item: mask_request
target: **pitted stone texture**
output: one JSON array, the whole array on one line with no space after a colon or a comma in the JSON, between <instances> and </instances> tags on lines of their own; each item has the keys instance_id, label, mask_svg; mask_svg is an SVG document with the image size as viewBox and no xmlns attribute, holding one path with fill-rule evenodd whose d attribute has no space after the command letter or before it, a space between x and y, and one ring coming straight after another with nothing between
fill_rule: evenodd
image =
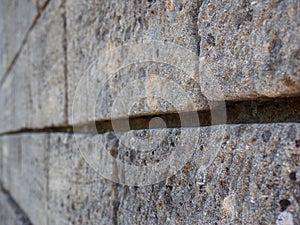
<instances>
[{"instance_id":1,"label":"pitted stone texture","mask_svg":"<svg viewBox=\"0 0 300 225\"><path fill-rule=\"evenodd\" d=\"M117 197L115 191L115 184L109 181L104 179L89 166L82 156L73 137L71 135L61 134L51 134L49 141L49 149L46 151L50 151L49 158L49 175L48 202L49 210L48 216L50 224L55 224L59 225L66 224L115 224Z\"/></svg>"},{"instance_id":2,"label":"pitted stone texture","mask_svg":"<svg viewBox=\"0 0 300 225\"><path fill-rule=\"evenodd\" d=\"M48 166L47 153L44 149L48 147L47 139L43 138L45 135L15 135L11 136L2 137L2 144L1 148L3 159L3 175L1 183L3 184L5 190L9 191L12 197L27 215L33 224L47 224L47 187L48 189L47 181L48 177L47 174Z\"/></svg>"},{"instance_id":3,"label":"pitted stone texture","mask_svg":"<svg viewBox=\"0 0 300 225\"><path fill-rule=\"evenodd\" d=\"M1 81L8 68L11 64L13 60L20 48L25 37L38 13L37 4L36 6L37 0L22 1L16 0L2 0L0 6L0 79Z\"/></svg>"},{"instance_id":4,"label":"pitted stone texture","mask_svg":"<svg viewBox=\"0 0 300 225\"><path fill-rule=\"evenodd\" d=\"M9 191L13 197L27 215L32 223L42 225L55 224L59 225L66 224L100 224L113 224L114 218L115 198L114 188L115 184L100 177L92 170L81 156L80 151L76 148L76 144L69 134L22 134L22 135L1 136L2 145L0 147L3 158L3 176L1 180L5 189Z\"/></svg>"},{"instance_id":5,"label":"pitted stone texture","mask_svg":"<svg viewBox=\"0 0 300 225\"><path fill-rule=\"evenodd\" d=\"M136 43L140 43L144 41L154 40L163 42L172 42L178 45L197 56L198 47L197 20L197 10L199 7L200 1L126 1L94 1L68 0L66 5L67 9L68 39L68 107L69 121L72 121L72 105L74 101L75 90L81 77L90 75L88 69L93 65L99 63L96 69L97 74L92 74L91 77L98 76L95 82L99 87L99 91L115 92L123 85L129 84L121 82L128 80L126 77L138 76L141 66L136 70L132 69L127 73L122 74L122 81L114 83L108 82L110 90L106 90L103 86L107 80L103 73L103 69L111 76L120 69L122 62L126 60L126 51L121 52L114 55L115 50L119 47L125 44ZM74 118L74 123L85 122L91 119L88 110L95 106L94 96L89 96L89 86L86 91L82 93L78 101L82 105L79 118ZM146 108L141 107L137 112L146 114L165 110L165 105L157 103L149 112ZM187 88L191 93L194 89L193 84L198 81L190 82L173 78L174 81ZM110 118L110 108L102 108L103 111L98 114L96 119L105 119ZM142 48L137 50L146 55L151 53ZM183 56L177 55L178 59L183 62L187 59ZM170 49L169 59L174 57L174 52ZM153 67L159 67L157 64L153 63ZM128 112L129 114L134 115L134 112ZM195 74L193 74L192 79L195 79ZM195 63L199 62L197 57ZM195 101L202 99L198 97ZM207 102L203 100L202 105ZM106 99L101 96L104 102ZM197 88L195 92L198 96ZM107 92L107 97L111 94ZM112 95L113 99L117 95ZM136 95L131 98L135 99Z\"/></svg>"},{"instance_id":6,"label":"pitted stone texture","mask_svg":"<svg viewBox=\"0 0 300 225\"><path fill-rule=\"evenodd\" d=\"M23 128L31 128L42 127L61 124L66 122L65 107L65 85L64 64L63 31L63 18L61 14L61 0L53 0L50 4L46 11L42 14L35 26L29 35L26 43L17 60L13 66L4 83L0 89L0 104L2 109L0 113L0 132L4 132L22 129Z\"/></svg>"},{"instance_id":7,"label":"pitted stone texture","mask_svg":"<svg viewBox=\"0 0 300 225\"><path fill-rule=\"evenodd\" d=\"M0 220L2 225L29 225L31 224L27 217L23 213L19 207L15 204L8 194L1 191L0 192Z\"/></svg>"},{"instance_id":8,"label":"pitted stone texture","mask_svg":"<svg viewBox=\"0 0 300 225\"><path fill-rule=\"evenodd\" d=\"M121 118L127 116L133 116L166 112L173 113L187 111L195 111L200 108L207 109L207 101L201 94L201 89L197 81L186 72L165 63L151 62L146 62L142 63L135 63L125 67L113 74L105 77L108 79L81 80L85 85L79 84L76 94L76 98L74 98L72 115L73 123L83 120L91 121L94 119L111 119ZM81 102L82 98L86 97L87 102ZM91 73L88 78L94 79ZM86 103L84 108L81 104Z\"/></svg>"},{"instance_id":9,"label":"pitted stone texture","mask_svg":"<svg viewBox=\"0 0 300 225\"><path fill-rule=\"evenodd\" d=\"M286 212L295 224L299 224L300 206L300 185L299 181L300 171L300 134L299 123L284 123L280 124L260 124L225 126L227 132L223 137L217 132L213 132L214 127L206 128L190 128L190 134L195 133L195 129L200 129L199 141L190 160L177 174L162 182L150 186L134 187L118 185L99 177L80 155L77 147L93 150L98 141L105 151L109 151L112 157L123 159L127 158L126 163L156 163L156 152L152 158L138 158L136 154L126 153L126 148L120 146L113 150L117 141L116 135L102 134L91 143L88 134L82 134L81 138L74 140L70 135L58 134L42 135L32 134L1 137L2 144L1 149L4 161L2 182L28 215L34 224L44 224L36 222L35 211L25 206L34 199L38 201L34 205L39 206L39 211L47 207L47 215L52 224L83 224L87 223L105 224L109 223L130 224L245 224L276 224L282 216L282 211ZM159 156L161 150L172 151L173 142L162 142L162 146L156 150ZM210 139L219 147L216 152L207 147ZM175 128L169 135L177 135ZM138 135L145 131L131 131ZM24 186L24 193L19 190L19 186ZM44 190L44 183L48 183L48 188ZM102 165L113 169L113 165ZM22 171L17 168L22 164ZM183 138L188 140L189 136Z\"/></svg>"},{"instance_id":10,"label":"pitted stone texture","mask_svg":"<svg viewBox=\"0 0 300 225\"><path fill-rule=\"evenodd\" d=\"M227 133L223 139L215 140L215 144L222 144L211 165L204 170L197 169L206 161L202 159L202 154L211 150L206 147L208 130L204 127L198 147L192 160L180 171L174 176L167 180L156 185L144 187L128 187L118 186L118 193L120 201L118 223L123 224L142 223L160 224L275 224L282 210L287 211L292 217L294 224L298 224L300 220L299 215L300 210L299 193L300 184L299 179L300 170L299 166L300 152L298 141L300 137L298 124L264 124L260 125L249 125L227 126ZM289 207L281 203L290 201ZM296 179L292 174L296 173Z\"/></svg>"},{"instance_id":11,"label":"pitted stone texture","mask_svg":"<svg viewBox=\"0 0 300 225\"><path fill-rule=\"evenodd\" d=\"M204 1L199 10L198 22L199 34L201 38L200 47L200 58L202 82L204 94L212 99L217 99L224 98L230 100L244 99L258 97L266 97L291 96L300 94L300 72L299 68L300 62L300 12L300 2L292 0L284 1L275 1L271 0L263 1L247 1L249 0L221 1L214 0L212 1ZM211 82L212 76L218 79L217 85L220 85L224 96L215 94L211 86L216 84Z\"/></svg>"}]
</instances>

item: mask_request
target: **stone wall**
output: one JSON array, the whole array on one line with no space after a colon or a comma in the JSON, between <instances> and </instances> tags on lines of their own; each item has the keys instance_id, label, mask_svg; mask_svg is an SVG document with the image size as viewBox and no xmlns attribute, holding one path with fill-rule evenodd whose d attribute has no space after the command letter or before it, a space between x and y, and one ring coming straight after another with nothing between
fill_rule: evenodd
<instances>
[{"instance_id":1,"label":"stone wall","mask_svg":"<svg viewBox=\"0 0 300 225\"><path fill-rule=\"evenodd\" d=\"M0 7L0 142L0 224L189 224L264 224L293 225L300 224L300 5L298 0L268 0L264 1L232 0L225 1L209 0L31 0L2 0Z\"/></svg>"}]
</instances>

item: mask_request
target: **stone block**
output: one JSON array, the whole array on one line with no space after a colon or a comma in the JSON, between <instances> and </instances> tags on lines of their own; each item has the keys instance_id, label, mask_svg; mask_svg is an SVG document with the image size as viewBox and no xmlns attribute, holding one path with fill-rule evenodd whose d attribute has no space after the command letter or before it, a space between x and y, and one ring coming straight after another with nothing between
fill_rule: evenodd
<instances>
[{"instance_id":1,"label":"stone block","mask_svg":"<svg viewBox=\"0 0 300 225\"><path fill-rule=\"evenodd\" d=\"M66 102L65 83L65 73L64 75L65 62L63 41L64 31L64 25L60 0L50 1L48 9L43 13L30 33L28 39L21 52L18 58L7 77L0 90L0 104L2 109L0 113L0 132L5 132L18 130L28 128L37 128L44 127L66 123L66 114L65 106Z\"/></svg>"},{"instance_id":2,"label":"stone block","mask_svg":"<svg viewBox=\"0 0 300 225\"><path fill-rule=\"evenodd\" d=\"M200 1L143 1L139 2L133 1L108 1L100 3L96 1L86 2L70 0L66 2L68 31L68 109L69 121L76 123L90 121L94 119L103 120L113 117L123 117L129 115L151 114L157 112L166 111L170 112L176 110L181 111L188 110L183 100L181 104L172 108L168 101L173 99L160 99L151 92L150 88L163 90L169 82L173 85L169 89L175 90L182 88L185 96L190 97L197 109L208 108L207 103L200 92L200 88L196 80L195 72L198 61L198 56L197 13ZM141 96L130 96L124 101L133 101L133 106L127 113L120 112L116 115L112 115L114 99L122 95L122 91L130 93L133 82L139 82L140 78L145 79L136 89L136 94ZM80 110L76 110L74 117L72 117L73 104L77 104ZM154 79L151 75L165 79L161 82ZM165 85L159 86L154 86L160 83ZM75 97L76 88L78 92ZM97 106L96 112L93 109ZM130 64L134 62L139 64Z\"/></svg>"},{"instance_id":3,"label":"stone block","mask_svg":"<svg viewBox=\"0 0 300 225\"><path fill-rule=\"evenodd\" d=\"M8 194L2 191L0 193L0 208L1 208L0 212L0 216L1 224L6 225L30 225L30 223L28 219L24 214L20 208L18 208L18 207Z\"/></svg>"},{"instance_id":4,"label":"stone block","mask_svg":"<svg viewBox=\"0 0 300 225\"><path fill-rule=\"evenodd\" d=\"M111 133L94 135L88 134L76 134L76 138L68 134L27 134L1 137L3 161L3 183L34 224L44 224L45 218L53 224L115 223L126 224L146 223L151 224L215 224L281 224L282 218L287 217L297 225L300 220L299 193L300 187L299 178L300 170L299 166L300 156L299 144L300 140L299 125L295 123L279 123L273 124L233 125L190 128L184 133L183 129L168 129L166 135L162 135L165 130L131 131L121 136ZM181 142L185 144L191 141L191 134L198 134L198 140L186 162L178 172L164 180L159 179L165 174L160 174L156 183L146 186L128 186L114 183L101 177L101 174L112 180L117 180L122 183L127 180L140 182L149 181L155 170L148 169L162 161L172 164L181 163L188 151L182 152L175 160L171 158L175 148ZM126 173L131 165L147 167L139 175ZM143 141L153 142L154 149L150 151L143 151L148 148L140 148ZM99 152L108 153L113 160L102 161ZM118 166L117 161L123 163L124 167ZM113 175L109 178L107 171ZM34 205L33 210L28 204Z\"/></svg>"},{"instance_id":5,"label":"stone block","mask_svg":"<svg viewBox=\"0 0 300 225\"><path fill-rule=\"evenodd\" d=\"M253 2L239 1L233 2L183 1L148 2L134 3L130 1L101 4L94 2L85 3L73 1L67 1L68 35L68 110L69 120L75 123L121 117L190 110L189 105L195 110L207 110L210 106L207 101L219 101L228 100L237 101L249 99L299 96L299 33L299 16L297 10L299 3L291 0L283 2ZM192 104L186 104L185 98L190 98ZM124 105L116 105L121 98ZM173 97L178 100L174 107Z\"/></svg>"},{"instance_id":6,"label":"stone block","mask_svg":"<svg viewBox=\"0 0 300 225\"><path fill-rule=\"evenodd\" d=\"M2 80L9 66L11 65L14 58L20 49L26 36L30 29L30 28L38 14L37 3L36 5L37 0L22 1L16 0L5 0L1 2L0 11L0 80Z\"/></svg>"},{"instance_id":7,"label":"stone block","mask_svg":"<svg viewBox=\"0 0 300 225\"><path fill-rule=\"evenodd\" d=\"M224 136L219 135L214 132L209 136L209 128L203 128L195 153L190 161L175 175L166 180L155 185L140 187L130 187L118 186L119 206L118 222L122 224L141 223L145 221L149 224L275 224L283 219L282 210L289 216L289 220L295 224L299 223L299 175L300 171L299 164L300 157L299 146L299 124L255 124L253 125L242 125L226 126L226 132ZM213 143L220 147L213 154L209 153L213 146L208 147L207 142L213 136ZM210 157L203 157L203 154Z\"/></svg>"},{"instance_id":8,"label":"stone block","mask_svg":"<svg viewBox=\"0 0 300 225\"><path fill-rule=\"evenodd\" d=\"M12 197L27 215L33 224L47 224L47 178L47 151L48 145L47 139L43 138L43 135L32 135L15 135L2 137L2 144L1 148L3 159L3 172L2 183L4 188L10 193Z\"/></svg>"},{"instance_id":9,"label":"stone block","mask_svg":"<svg viewBox=\"0 0 300 225\"><path fill-rule=\"evenodd\" d=\"M200 47L200 55L201 79L205 92L204 94L212 99L217 100L221 98L232 100L255 98L293 96L300 94L300 74L299 69L300 61L300 50L299 46L300 40L300 16L299 11L300 5L299 1L287 0L289 1L241 1L237 0L233 1L203 1L199 11L198 21L199 33L201 38ZM217 95L211 87L213 84L210 80L215 80L220 85L223 96Z\"/></svg>"},{"instance_id":10,"label":"stone block","mask_svg":"<svg viewBox=\"0 0 300 225\"><path fill-rule=\"evenodd\" d=\"M78 149L73 137L67 134L51 134L49 141L49 174L48 205L49 207L48 220L51 224L55 224L59 225L64 224L113 224L116 200L115 188L115 184L103 178L98 174L88 164L84 159Z\"/></svg>"}]
</instances>

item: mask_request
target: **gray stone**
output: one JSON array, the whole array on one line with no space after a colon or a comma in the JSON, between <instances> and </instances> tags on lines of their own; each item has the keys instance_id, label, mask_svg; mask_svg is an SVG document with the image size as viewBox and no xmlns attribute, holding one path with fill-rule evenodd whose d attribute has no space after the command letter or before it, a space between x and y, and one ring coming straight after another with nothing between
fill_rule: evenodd
<instances>
[{"instance_id":1,"label":"gray stone","mask_svg":"<svg viewBox=\"0 0 300 225\"><path fill-rule=\"evenodd\" d=\"M37 0L22 1L16 0L2 0L0 7L0 81L1 81L9 66L11 65L14 58L21 47L23 43L22 43L26 35L38 14L38 10L36 4Z\"/></svg>"},{"instance_id":2,"label":"gray stone","mask_svg":"<svg viewBox=\"0 0 300 225\"><path fill-rule=\"evenodd\" d=\"M34 224L278 224L300 224L300 149L299 98L280 99L262 103L258 99L266 97L284 97L299 96L300 85L299 62L300 25L299 2L293 0L279 1L214 1L198 0L134 1L31 0L27 1L5 0L0 6L0 134L0 222L8 224L26 224L29 220ZM228 122L245 125L215 125L201 128L191 111L204 111L209 109L208 100L225 100L238 101L248 99L255 100L232 104L228 104ZM180 119L182 129L161 128L167 124L158 116L148 121L147 115L163 115L171 119L170 123L177 123L176 115L170 113L189 112ZM221 101L216 108L217 124L225 123L225 105ZM75 134L67 133L71 125L90 122L94 120L102 120L95 126L74 127ZM131 121L136 127L130 132L125 117L140 116ZM201 117L204 122L215 118L206 111ZM11 65L10 71L3 80L3 76ZM111 118L124 120L103 121ZM143 130L146 123L150 129Z\"/></svg>"},{"instance_id":3,"label":"gray stone","mask_svg":"<svg viewBox=\"0 0 300 225\"><path fill-rule=\"evenodd\" d=\"M300 50L299 46L300 40L300 15L299 11L300 5L299 1L290 0L286 1L275 1L271 0L263 1L241 1L237 0L233 1L214 1L203 1L199 11L198 21L199 33L201 38L200 47L200 56L201 72L204 94L212 99L216 99L224 98L230 100L245 99L263 97L291 96L300 94L300 74L299 69L300 61ZM216 79L216 83L220 85L222 90L223 95L214 94L214 90L210 86L215 84L211 82L212 78Z\"/></svg>"},{"instance_id":4,"label":"gray stone","mask_svg":"<svg viewBox=\"0 0 300 225\"><path fill-rule=\"evenodd\" d=\"M151 93L145 93L152 100L150 106L144 105L145 98L140 99L136 96L129 96L130 100L135 100L133 109L125 113L120 111L118 115L112 115L112 108L113 100L117 97L121 90L131 92L129 85L143 77L149 79L141 85L140 89L136 88L136 93L141 94L151 86L160 83L152 79L150 75L153 74L164 79L166 84L172 82L184 90L184 94L193 100L195 108L208 108L204 97L200 93L200 88L194 73L198 62L198 40L196 20L199 1L162 1L125 1L87 2L68 0L66 6L67 10L68 48L68 109L69 121L77 123L95 119L104 120L114 116L123 117L129 115L149 114L170 109L169 99L157 100L152 99ZM176 110L183 111L187 108L182 100L182 105L176 106ZM79 110L75 110L75 114L72 119L72 104L78 104ZM148 61L150 58L153 62L138 63L127 67L131 62ZM94 109L96 105L99 109L95 115ZM121 48L128 43L134 45ZM74 99L76 88L79 93ZM82 83L82 88L78 87L78 83ZM117 71L117 79L113 78ZM151 46L148 41L153 41Z\"/></svg>"},{"instance_id":5,"label":"gray stone","mask_svg":"<svg viewBox=\"0 0 300 225\"><path fill-rule=\"evenodd\" d=\"M2 183L4 188L9 191L12 196L22 209L26 213L33 224L47 224L47 190L48 186L47 173L48 168L47 159L47 151L44 150L47 148L47 139L43 138L43 135L14 135L12 136L2 137L2 145L1 147L3 159L3 174Z\"/></svg>"},{"instance_id":6,"label":"gray stone","mask_svg":"<svg viewBox=\"0 0 300 225\"><path fill-rule=\"evenodd\" d=\"M276 124L231 125L196 128L189 128L183 137L178 129L170 129L167 136L162 135L163 130L131 131L118 138L117 134L109 133L95 135L77 134L76 139L68 134L25 134L1 137L1 149L4 161L2 182L23 209L34 224L45 224L45 219L54 224L116 223L123 224L228 224L274 224L283 217L282 211L286 212L296 225L300 220L299 192L300 188L299 178L300 170L299 164L300 158L299 145L300 135L299 123L283 123ZM109 181L99 176L107 168L118 177L124 173L120 168L108 163L97 166L86 155L97 156L97 151L107 151L111 156L127 165L138 165L149 166L165 159L170 159L170 155L178 144L178 134L182 140L190 141L191 135L199 132L199 140L193 150L193 155L177 173L165 180L149 186L126 186ZM151 142L151 135L160 143L153 151L144 151L138 148L143 139ZM130 138L137 137L141 141L124 142ZM27 207L28 202L34 202L33 209ZM139 176L146 176L143 170ZM20 194L19 186L23 187ZM156 138L161 135L162 139Z\"/></svg>"},{"instance_id":7,"label":"gray stone","mask_svg":"<svg viewBox=\"0 0 300 225\"><path fill-rule=\"evenodd\" d=\"M296 143L300 136L298 124L268 124L264 125L248 125L228 126L224 139L215 137L213 143L221 145L211 164L203 170L198 169L207 162L203 159L202 154L210 150L207 146L208 129L204 128L200 136L200 141L192 160L185 165L176 175L156 185L143 187L130 187L118 186L118 195L120 201L118 223L123 224L142 223L155 224L275 224L278 217L282 214L281 210L286 211L295 224L299 224L299 180L298 176L300 172L299 164L300 156L299 148ZM290 174L294 172L298 175L296 181ZM281 203L288 201L290 205Z\"/></svg>"},{"instance_id":8,"label":"gray stone","mask_svg":"<svg viewBox=\"0 0 300 225\"><path fill-rule=\"evenodd\" d=\"M0 218L1 224L6 225L29 225L31 224L26 216L26 214L25 216L20 208L18 208L18 207L8 194L9 193L6 193L1 190L0 193L0 209L1 207L0 214Z\"/></svg>"},{"instance_id":9,"label":"gray stone","mask_svg":"<svg viewBox=\"0 0 300 225\"><path fill-rule=\"evenodd\" d=\"M294 225L293 218L292 214L288 212L283 211L285 212L280 213L276 222L276 225Z\"/></svg>"},{"instance_id":10,"label":"gray stone","mask_svg":"<svg viewBox=\"0 0 300 225\"><path fill-rule=\"evenodd\" d=\"M66 123L66 112L65 107L66 103L65 82L64 65L65 67L65 57L63 43L64 29L64 25L60 0L53 0L50 4L46 11L43 13L30 33L28 39L21 52L18 58L7 77L0 90L0 104L3 109L0 113L0 132L4 132L18 130L26 128L35 128L56 125Z\"/></svg>"},{"instance_id":11,"label":"gray stone","mask_svg":"<svg viewBox=\"0 0 300 225\"><path fill-rule=\"evenodd\" d=\"M100 120L131 115L140 115L189 110L183 99L177 98L181 103L172 108L168 102L174 94L166 91L170 95L163 99L155 99L152 92L147 91L151 86L161 90L167 90L166 86L161 85L161 80L153 79L153 74L164 80L167 85L175 84L172 90L178 90L177 85L184 90L183 94L192 100L193 109L206 111L209 107L206 100L238 100L269 97L279 97L299 95L299 31L299 24L298 1L277 2L272 1L251 3L246 1L224 2L192 1L181 3L177 1L155 2L143 2L136 5L132 2L108 2L104 4L67 1L68 31L68 70L70 74L68 78L68 92L69 100L68 104L69 120L75 123L90 121L95 119ZM114 104L117 98L124 98L123 106ZM175 45L181 45L187 54L177 51ZM121 46L134 43L127 48L117 49ZM186 68L193 65L194 69L187 73ZM149 46L147 41L152 41L155 47ZM191 55L199 58L189 57L188 50L192 51ZM133 86L133 82L140 82L140 85ZM150 61L129 64L141 60ZM77 109L72 108L73 104L77 105ZM199 20L196 26L196 16ZM76 86L78 93L75 95Z\"/></svg>"},{"instance_id":12,"label":"gray stone","mask_svg":"<svg viewBox=\"0 0 300 225\"><path fill-rule=\"evenodd\" d=\"M237 2L233 6L229 3L212 3L197 1L175 1L157 2L143 1L139 3L132 1L100 2L66 1L66 16L64 12L64 4L59 1L51 1L29 34L28 39L1 89L0 105L5 109L0 116L1 121L0 132L46 127L65 124L69 121L74 124L96 120L180 111L205 110L209 108L207 99L221 100L225 99L236 100L266 96L270 97L298 95L298 70L297 51L299 39L298 30L298 13L293 9L298 7L297 3L291 1L277 3L249 3ZM43 10L49 1L38 1L39 10ZM227 23L223 23L222 17L227 11L231 13ZM269 45L276 44L276 39L281 47L275 46L273 50L267 51ZM67 44L64 38L63 28L67 24ZM227 53L235 41L237 43L232 54ZM224 9L221 14L214 16L218 8ZM120 49L117 47L128 43L134 44ZM280 18L281 23L276 23L278 17L284 14L288 16ZM271 18L264 16L272 10ZM22 90L22 95L17 94L15 90ZM63 51L67 46L67 56ZM199 59L200 53L200 72L198 67ZM225 29L218 29L222 25Z\"/></svg>"},{"instance_id":13,"label":"gray stone","mask_svg":"<svg viewBox=\"0 0 300 225\"><path fill-rule=\"evenodd\" d=\"M113 217L114 199L114 188L115 184L99 177L81 156L73 141L68 134L23 134L0 137L3 144L0 148L2 153L4 166L2 183L5 189L10 191L12 196L28 216L30 220L33 224L68 224L72 223L77 224L83 224L87 222L91 224L98 224L98 220L103 224L112 224Z\"/></svg>"},{"instance_id":14,"label":"gray stone","mask_svg":"<svg viewBox=\"0 0 300 225\"><path fill-rule=\"evenodd\" d=\"M61 134L51 134L49 141L49 167L48 210L48 220L50 224L55 224L59 225L64 224L113 224L114 218L115 206L117 199L115 192L115 184L103 178L95 172L93 168L88 165L77 148L77 145L71 135Z\"/></svg>"},{"instance_id":15,"label":"gray stone","mask_svg":"<svg viewBox=\"0 0 300 225\"><path fill-rule=\"evenodd\" d=\"M4 172L3 165L3 151L1 147L0 156L0 181L3 180L3 170ZM2 146L2 139L0 139L0 146Z\"/></svg>"},{"instance_id":16,"label":"gray stone","mask_svg":"<svg viewBox=\"0 0 300 225\"><path fill-rule=\"evenodd\" d=\"M47 6L50 1L51 0L36 0L38 1L37 5L38 3L38 7L40 11L44 10L46 6Z\"/></svg>"}]
</instances>

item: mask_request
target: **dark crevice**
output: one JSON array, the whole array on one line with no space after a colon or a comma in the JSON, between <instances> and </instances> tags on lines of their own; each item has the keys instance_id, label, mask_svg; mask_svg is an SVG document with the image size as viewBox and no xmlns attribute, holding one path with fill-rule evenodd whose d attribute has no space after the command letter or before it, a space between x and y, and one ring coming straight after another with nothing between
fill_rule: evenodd
<instances>
[{"instance_id":1,"label":"dark crevice","mask_svg":"<svg viewBox=\"0 0 300 225\"><path fill-rule=\"evenodd\" d=\"M119 194L119 184L115 183L114 183L112 187L113 191L112 214L112 224L114 225L118 225L119 222L118 221L119 215L118 217L120 205ZM114 179L118 180L119 171L118 168L116 161L113 161L112 170L112 175L114 178Z\"/></svg>"},{"instance_id":2,"label":"dark crevice","mask_svg":"<svg viewBox=\"0 0 300 225\"><path fill-rule=\"evenodd\" d=\"M214 115L218 116L218 112L224 120L215 118L213 123L212 121L212 111L201 111L177 113L156 113L152 115L130 116L127 118L122 118L107 120L103 120L74 125L54 126L39 128L24 128L14 131L2 133L0 135L16 134L21 133L53 133L57 132L62 133L96 133L92 130L96 130L100 133L104 133L110 131L128 131L126 124L129 124L130 130L151 129L190 127L199 127L199 124L192 120L182 125L181 123L183 118L192 118L192 115L196 115L200 123L200 127L225 124L262 124L267 123L300 122L300 97L295 97L291 98L269 99L260 100L238 101L226 101L226 108L222 107L216 103L212 104L217 106L213 109ZM164 121L164 123L154 123L154 126L149 127L149 125L153 119L158 117ZM226 119L225 121L224 113L225 113Z\"/></svg>"},{"instance_id":3,"label":"dark crevice","mask_svg":"<svg viewBox=\"0 0 300 225\"><path fill-rule=\"evenodd\" d=\"M47 7L50 1L51 0L47 0L42 7L39 8L35 17L24 37L20 47L12 60L7 68L5 73L1 80L0 81L0 88L1 88L8 76L16 62L20 55L28 39L29 35L37 23L42 14L42 13Z\"/></svg>"},{"instance_id":4,"label":"dark crevice","mask_svg":"<svg viewBox=\"0 0 300 225\"><path fill-rule=\"evenodd\" d=\"M118 190L116 185L113 187L114 191L114 198L113 202L112 223L114 225L118 225L118 216L120 203L118 195Z\"/></svg>"},{"instance_id":5,"label":"dark crevice","mask_svg":"<svg viewBox=\"0 0 300 225\"><path fill-rule=\"evenodd\" d=\"M0 191L4 194L9 205L8 207L15 209L15 212L18 220L24 225L32 225L31 221L30 221L28 216L26 214L18 204L12 197L8 191L4 189L4 188L1 182L0 185Z\"/></svg>"},{"instance_id":6,"label":"dark crevice","mask_svg":"<svg viewBox=\"0 0 300 225\"><path fill-rule=\"evenodd\" d=\"M202 0L198 2L197 5L197 9L196 13L197 17L195 23L195 33L197 34L196 37L197 37L196 42L196 53L199 57L200 55L200 51L201 51L200 47L201 41L201 36L199 36L198 31L198 18L200 11L200 9L203 3L203 0Z\"/></svg>"},{"instance_id":7,"label":"dark crevice","mask_svg":"<svg viewBox=\"0 0 300 225\"><path fill-rule=\"evenodd\" d=\"M42 10L46 10L45 9L49 3L50 1L51 0L46 0L43 4L39 6L39 12L44 11Z\"/></svg>"},{"instance_id":8,"label":"dark crevice","mask_svg":"<svg viewBox=\"0 0 300 225\"><path fill-rule=\"evenodd\" d=\"M119 185L120 184L114 183L112 188L113 190L113 197L112 214L112 224L114 225L118 225L119 223L119 219L118 221L119 216L117 215L119 215L120 203L119 197L119 193L118 189Z\"/></svg>"}]
</instances>

